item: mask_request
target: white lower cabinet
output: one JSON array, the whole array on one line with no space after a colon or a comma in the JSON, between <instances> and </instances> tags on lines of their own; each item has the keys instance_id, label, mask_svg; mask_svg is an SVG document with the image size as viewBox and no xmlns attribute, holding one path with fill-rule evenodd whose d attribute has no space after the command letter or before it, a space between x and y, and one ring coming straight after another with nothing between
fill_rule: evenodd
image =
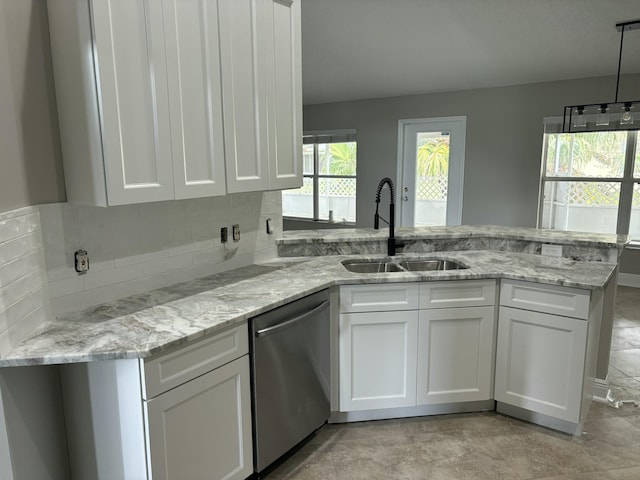
<instances>
[{"instance_id":1,"label":"white lower cabinet","mask_svg":"<svg viewBox=\"0 0 640 480\"><path fill-rule=\"evenodd\" d=\"M583 320L506 307L500 307L496 368L495 399L502 402L571 422L578 422L580 413L587 332L587 322Z\"/></svg>"},{"instance_id":2,"label":"white lower cabinet","mask_svg":"<svg viewBox=\"0 0 640 480\"><path fill-rule=\"evenodd\" d=\"M193 478L198 479L244 479L252 473L250 398L249 385L249 363L247 355L148 401L147 405L152 478L156 480Z\"/></svg>"},{"instance_id":3,"label":"white lower cabinet","mask_svg":"<svg viewBox=\"0 0 640 480\"><path fill-rule=\"evenodd\" d=\"M501 289L496 359L495 398L499 411L570 433L580 433L582 423L590 406L597 353L597 347L602 309L601 295L580 289L538 284L529 282L504 280Z\"/></svg>"},{"instance_id":4,"label":"white lower cabinet","mask_svg":"<svg viewBox=\"0 0 640 480\"><path fill-rule=\"evenodd\" d=\"M248 478L253 471L250 386L247 327L241 325L147 360L128 359L65 365L61 369L72 478L143 480L215 479L238 480Z\"/></svg>"},{"instance_id":5,"label":"white lower cabinet","mask_svg":"<svg viewBox=\"0 0 640 480\"><path fill-rule=\"evenodd\" d=\"M421 310L418 336L417 405L487 400L492 398L492 382L494 339L494 306L489 306L441 309Z\"/></svg>"},{"instance_id":6,"label":"white lower cabinet","mask_svg":"<svg viewBox=\"0 0 640 480\"><path fill-rule=\"evenodd\" d=\"M341 315L340 328L340 407L342 411L349 411L411 406L416 404L416 368L418 317L418 311L409 311L354 313Z\"/></svg>"},{"instance_id":7,"label":"white lower cabinet","mask_svg":"<svg viewBox=\"0 0 640 480\"><path fill-rule=\"evenodd\" d=\"M339 366L340 411L344 412L487 400L492 398L494 348L495 344L495 281L475 280L401 284L362 285L342 287L340 291Z\"/></svg>"}]
</instances>

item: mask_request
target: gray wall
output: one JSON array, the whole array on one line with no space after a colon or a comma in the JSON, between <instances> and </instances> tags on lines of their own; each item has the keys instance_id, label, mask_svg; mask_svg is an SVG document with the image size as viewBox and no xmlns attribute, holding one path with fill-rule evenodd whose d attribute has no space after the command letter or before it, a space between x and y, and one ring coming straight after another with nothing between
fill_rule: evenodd
<instances>
[{"instance_id":1,"label":"gray wall","mask_svg":"<svg viewBox=\"0 0 640 480\"><path fill-rule=\"evenodd\" d=\"M45 0L0 0L0 212L35 204L66 201L58 133L57 117L49 40L46 4Z\"/></svg>"},{"instance_id":2,"label":"gray wall","mask_svg":"<svg viewBox=\"0 0 640 480\"><path fill-rule=\"evenodd\" d=\"M358 148L357 226L369 228L373 224L375 189L379 180L387 175L395 180L397 174L397 153L398 119L458 116L467 116L467 127L464 186L463 191L463 224L489 224L534 227L536 222L543 128L542 117L562 115L564 105L612 100L615 92L615 77L555 82L427 95L411 96L304 106L304 130L317 130L352 128L357 130ZM625 79L621 88L621 98L626 98L624 86L633 83ZM634 98L640 96L637 91L632 94Z\"/></svg>"}]
</instances>

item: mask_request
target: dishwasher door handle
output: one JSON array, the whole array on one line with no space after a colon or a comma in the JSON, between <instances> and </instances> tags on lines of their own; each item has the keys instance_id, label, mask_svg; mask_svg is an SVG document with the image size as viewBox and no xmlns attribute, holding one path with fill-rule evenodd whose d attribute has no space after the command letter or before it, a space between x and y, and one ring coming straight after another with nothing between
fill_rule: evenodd
<instances>
[{"instance_id":1,"label":"dishwasher door handle","mask_svg":"<svg viewBox=\"0 0 640 480\"><path fill-rule=\"evenodd\" d=\"M315 314L320 311L324 309L329 306L329 302L330 301L326 300L321 303L312 309L298 316L286 321L267 328L262 329L255 332L256 337L261 337L275 333L279 330L284 329L296 323L301 321L310 316Z\"/></svg>"}]
</instances>

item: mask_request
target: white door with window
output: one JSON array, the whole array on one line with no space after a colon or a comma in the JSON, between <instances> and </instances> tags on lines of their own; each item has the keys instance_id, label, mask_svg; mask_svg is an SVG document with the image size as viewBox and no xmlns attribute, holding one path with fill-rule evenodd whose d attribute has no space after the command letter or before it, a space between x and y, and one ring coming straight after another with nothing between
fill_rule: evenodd
<instances>
[{"instance_id":1,"label":"white door with window","mask_svg":"<svg viewBox=\"0 0 640 480\"><path fill-rule=\"evenodd\" d=\"M441 118L399 120L398 174L401 184L398 190L398 202L400 206L401 225L407 227L441 225L460 225L462 218L462 197L466 125L466 117L445 117Z\"/></svg>"}]
</instances>

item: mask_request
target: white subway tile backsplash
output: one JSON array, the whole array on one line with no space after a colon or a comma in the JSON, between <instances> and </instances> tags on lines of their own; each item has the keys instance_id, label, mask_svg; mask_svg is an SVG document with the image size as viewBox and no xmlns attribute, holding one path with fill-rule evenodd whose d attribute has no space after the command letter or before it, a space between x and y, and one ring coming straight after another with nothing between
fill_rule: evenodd
<instances>
[{"instance_id":1,"label":"white subway tile backsplash","mask_svg":"<svg viewBox=\"0 0 640 480\"><path fill-rule=\"evenodd\" d=\"M172 256L165 258L146 262L143 267L145 275L154 275L187 267L193 264L193 254L183 254L185 255Z\"/></svg>"},{"instance_id":2,"label":"white subway tile backsplash","mask_svg":"<svg viewBox=\"0 0 640 480\"><path fill-rule=\"evenodd\" d=\"M39 229L34 231L33 231L6 241L0 244L0 265L39 249L43 249L42 241Z\"/></svg>"},{"instance_id":3,"label":"white subway tile backsplash","mask_svg":"<svg viewBox=\"0 0 640 480\"><path fill-rule=\"evenodd\" d=\"M280 192L251 192L216 197L104 208L75 206L67 204L41 207L42 225L53 311L58 314L80 309L133 294L251 264L255 258L266 260L277 256L274 239L282 229ZM90 259L90 272L79 277L73 267L73 252L79 248L87 249ZM231 239L231 226L236 223L241 225L241 241L235 245ZM220 229L223 225L229 228L229 242L224 246L220 241ZM265 221L271 216L276 235L265 235Z\"/></svg>"},{"instance_id":4,"label":"white subway tile backsplash","mask_svg":"<svg viewBox=\"0 0 640 480\"><path fill-rule=\"evenodd\" d=\"M18 302L34 291L42 289L44 285L43 272L35 270L26 274L12 282L7 284L1 283L0 286L0 312L4 310L8 307Z\"/></svg>"},{"instance_id":5,"label":"white subway tile backsplash","mask_svg":"<svg viewBox=\"0 0 640 480\"><path fill-rule=\"evenodd\" d=\"M32 232L37 229L39 224L37 211L35 212L30 212L24 215L17 216L0 220L0 243L6 242L24 234Z\"/></svg>"},{"instance_id":6,"label":"white subway tile backsplash","mask_svg":"<svg viewBox=\"0 0 640 480\"><path fill-rule=\"evenodd\" d=\"M158 250L153 249L151 246L151 251L144 253L139 253L131 255L125 255L115 259L114 264L115 268L138 264L142 264L153 261L158 259L162 259L168 257L168 251L166 247Z\"/></svg>"},{"instance_id":7,"label":"white subway tile backsplash","mask_svg":"<svg viewBox=\"0 0 640 480\"><path fill-rule=\"evenodd\" d=\"M16 210L0 213L0 355L5 354L32 331L51 317L51 313L46 278L46 269L45 265L38 207L26 207Z\"/></svg>"},{"instance_id":8,"label":"white subway tile backsplash","mask_svg":"<svg viewBox=\"0 0 640 480\"><path fill-rule=\"evenodd\" d=\"M137 263L139 264L128 265L112 268L114 269L105 270L98 272L91 272L91 270L86 274L82 275L83 281L86 289L88 290L115 284L144 277L144 268L142 263Z\"/></svg>"},{"instance_id":9,"label":"white subway tile backsplash","mask_svg":"<svg viewBox=\"0 0 640 480\"><path fill-rule=\"evenodd\" d=\"M44 298L45 292L41 289L37 289L24 297L19 301L9 306L4 310L0 312L0 332L5 331L20 323L25 317L38 308L42 308L45 303Z\"/></svg>"},{"instance_id":10,"label":"white subway tile backsplash","mask_svg":"<svg viewBox=\"0 0 640 480\"><path fill-rule=\"evenodd\" d=\"M82 276L76 274L76 276L64 279L58 279L49 283L49 291L52 298L75 294L84 291L85 288ZM91 270L95 267L91 264Z\"/></svg>"},{"instance_id":11,"label":"white subway tile backsplash","mask_svg":"<svg viewBox=\"0 0 640 480\"><path fill-rule=\"evenodd\" d=\"M35 251L28 254L10 261L0 266L0 286L5 286L17 280L26 274L38 270L41 264L40 251Z\"/></svg>"}]
</instances>

